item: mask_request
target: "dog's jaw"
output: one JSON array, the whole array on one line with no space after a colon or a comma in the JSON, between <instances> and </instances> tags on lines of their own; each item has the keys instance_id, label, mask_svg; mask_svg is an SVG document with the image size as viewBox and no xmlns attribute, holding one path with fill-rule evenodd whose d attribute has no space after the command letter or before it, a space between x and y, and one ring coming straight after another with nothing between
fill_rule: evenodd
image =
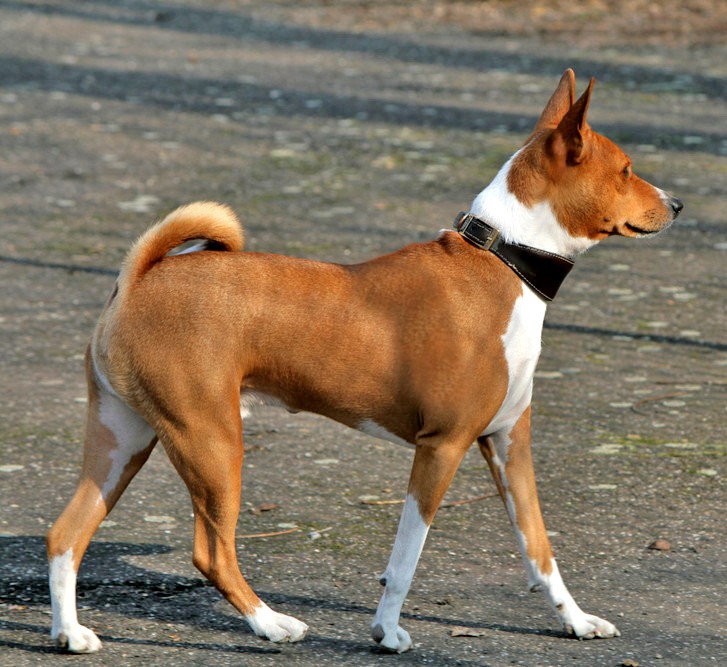
<instances>
[{"instance_id":1,"label":"dog's jaw","mask_svg":"<svg viewBox=\"0 0 727 667\"><path fill-rule=\"evenodd\" d=\"M508 182L508 176L512 165L518 154L528 146L515 154L500 170L493 180L474 200L470 209L473 214L484 219L497 228L506 241L529 246L568 257L573 257L584 252L597 243L596 239L573 236L560 224L547 201L539 202L530 207L525 205L515 192L511 191Z\"/></svg>"}]
</instances>

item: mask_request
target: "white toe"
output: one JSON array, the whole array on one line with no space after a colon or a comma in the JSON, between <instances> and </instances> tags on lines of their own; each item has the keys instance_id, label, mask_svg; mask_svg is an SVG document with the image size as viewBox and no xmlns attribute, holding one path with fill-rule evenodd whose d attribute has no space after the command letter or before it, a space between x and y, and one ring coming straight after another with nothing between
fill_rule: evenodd
<instances>
[{"instance_id":1,"label":"white toe","mask_svg":"<svg viewBox=\"0 0 727 667\"><path fill-rule=\"evenodd\" d=\"M294 642L303 639L308 630L308 626L296 618L275 612L263 603L254 613L247 616L248 623L257 636L265 638L273 642Z\"/></svg>"},{"instance_id":2,"label":"white toe","mask_svg":"<svg viewBox=\"0 0 727 667\"><path fill-rule=\"evenodd\" d=\"M93 631L79 624L74 627L61 629L53 632L53 637L56 641L56 645L70 652L79 654L94 653L100 650L102 643Z\"/></svg>"},{"instance_id":3,"label":"white toe","mask_svg":"<svg viewBox=\"0 0 727 667\"><path fill-rule=\"evenodd\" d=\"M565 629L568 634L574 635L580 639L608 638L620 636L620 632L613 624L608 621L592 615L584 614L576 623L570 624L566 624Z\"/></svg>"},{"instance_id":4,"label":"white toe","mask_svg":"<svg viewBox=\"0 0 727 667\"><path fill-rule=\"evenodd\" d=\"M401 653L408 650L413 646L409 633L398 625L392 628L385 630L381 624L376 623L372 627L372 636L377 643L383 648L392 652Z\"/></svg>"}]
</instances>

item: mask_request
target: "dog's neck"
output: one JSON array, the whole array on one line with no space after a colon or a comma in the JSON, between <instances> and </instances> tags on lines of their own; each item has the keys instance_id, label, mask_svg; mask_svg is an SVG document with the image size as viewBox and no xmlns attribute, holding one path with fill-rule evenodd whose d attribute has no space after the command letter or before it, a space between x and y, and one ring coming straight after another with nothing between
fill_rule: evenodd
<instances>
[{"instance_id":1,"label":"dog's neck","mask_svg":"<svg viewBox=\"0 0 727 667\"><path fill-rule=\"evenodd\" d=\"M473 201L470 211L499 230L503 239L510 242L529 246L571 258L583 252L596 243L593 239L572 236L558 221L547 201L540 202L531 207L526 207L508 187L508 175L516 153L501 169L493 180Z\"/></svg>"}]
</instances>

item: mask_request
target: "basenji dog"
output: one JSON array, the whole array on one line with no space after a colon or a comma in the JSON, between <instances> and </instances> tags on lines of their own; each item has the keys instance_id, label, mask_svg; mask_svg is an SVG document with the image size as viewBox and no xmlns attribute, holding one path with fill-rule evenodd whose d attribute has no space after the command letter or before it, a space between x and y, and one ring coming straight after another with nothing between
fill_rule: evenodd
<instances>
[{"instance_id":1,"label":"basenji dog","mask_svg":"<svg viewBox=\"0 0 727 667\"><path fill-rule=\"evenodd\" d=\"M342 265L243 251L243 231L233 212L224 206L204 201L180 207L147 231L130 250L86 352L88 399L83 463L76 492L48 534L49 579L53 614L52 637L70 652L94 652L102 646L96 635L77 621L76 572L92 536L159 440L188 488L194 507L193 563L244 616L255 634L275 642L298 641L307 633L307 624L273 610L258 598L241 574L236 556L235 530L240 504L244 419L258 403L317 413L374 436L415 446L410 481L390 559L381 580L383 593L371 626L373 639L390 652L405 652L413 643L398 621L430 524L467 449L476 442L488 464L515 531L531 588L541 588L566 633L582 639L619 635L613 623L583 612L563 584L540 511L530 449L531 394L546 307L578 254L609 236L645 237L665 229L683 209L680 201L635 175L629 157L611 141L590 128L586 119L594 79L576 102L574 73L567 69L530 136L450 230L433 239L357 265ZM193 238L198 245L172 254Z\"/></svg>"}]
</instances>

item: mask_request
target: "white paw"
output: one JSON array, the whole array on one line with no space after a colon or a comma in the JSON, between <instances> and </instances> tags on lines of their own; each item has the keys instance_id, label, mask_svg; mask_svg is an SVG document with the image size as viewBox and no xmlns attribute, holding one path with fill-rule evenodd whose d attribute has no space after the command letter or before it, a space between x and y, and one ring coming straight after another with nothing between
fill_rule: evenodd
<instances>
[{"instance_id":1,"label":"white paw","mask_svg":"<svg viewBox=\"0 0 727 667\"><path fill-rule=\"evenodd\" d=\"M412 643L409 633L397 625L387 630L384 629L380 623L374 623L371 630L373 639L383 648L391 652L402 653L408 650L412 647Z\"/></svg>"},{"instance_id":2,"label":"white paw","mask_svg":"<svg viewBox=\"0 0 727 667\"><path fill-rule=\"evenodd\" d=\"M573 623L565 623L564 628L566 633L583 640L587 639L616 637L620 636L620 632L613 624L608 621L592 615L585 614Z\"/></svg>"},{"instance_id":3,"label":"white paw","mask_svg":"<svg viewBox=\"0 0 727 667\"><path fill-rule=\"evenodd\" d=\"M282 642L294 642L303 639L308 630L308 626L304 623L293 617L275 612L263 603L254 613L247 616L247 621L254 633L258 636L277 643Z\"/></svg>"},{"instance_id":4,"label":"white paw","mask_svg":"<svg viewBox=\"0 0 727 667\"><path fill-rule=\"evenodd\" d=\"M65 628L52 632L52 637L55 641L57 646L73 653L94 653L100 650L102 643L93 631L79 624L69 628Z\"/></svg>"}]
</instances>

